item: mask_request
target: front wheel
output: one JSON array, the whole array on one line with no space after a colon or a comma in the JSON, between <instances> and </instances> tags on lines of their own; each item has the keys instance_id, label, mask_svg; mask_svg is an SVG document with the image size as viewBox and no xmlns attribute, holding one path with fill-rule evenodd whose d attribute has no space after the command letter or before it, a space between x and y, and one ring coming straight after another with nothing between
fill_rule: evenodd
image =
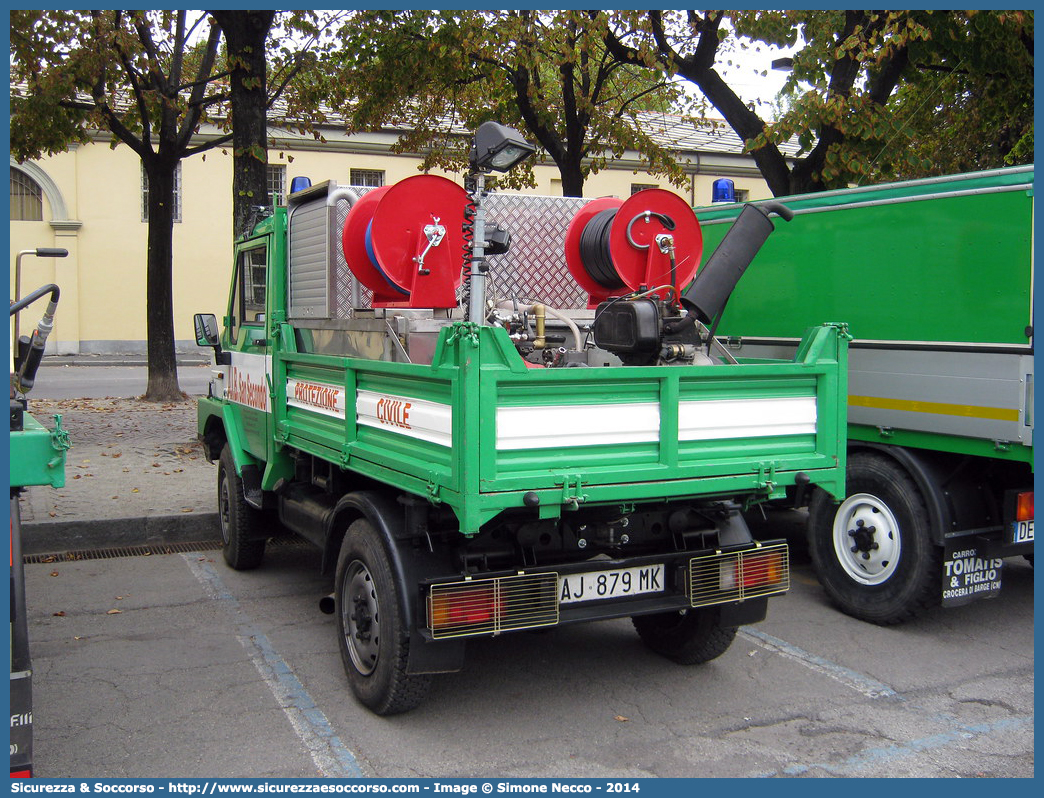
<instances>
[{"instance_id":1,"label":"front wheel","mask_svg":"<svg viewBox=\"0 0 1044 798\"><path fill-rule=\"evenodd\" d=\"M720 624L720 607L709 607L676 612L660 613L633 617L632 622L642 641L653 651L682 665L693 665L705 663L722 655L730 647L737 633L736 627L725 627Z\"/></svg>"},{"instance_id":2,"label":"front wheel","mask_svg":"<svg viewBox=\"0 0 1044 798\"><path fill-rule=\"evenodd\" d=\"M220 529L222 537L222 552L227 565L236 570L249 570L257 568L262 563L266 542L266 529L267 521L263 513L247 503L244 497L242 478L237 474L230 448L225 444L220 456L218 467L218 510Z\"/></svg>"},{"instance_id":3,"label":"front wheel","mask_svg":"<svg viewBox=\"0 0 1044 798\"><path fill-rule=\"evenodd\" d=\"M401 609L400 590L391 572L383 545L369 521L360 519L350 525L343 540L335 577L335 606L342 662L352 689L358 700L378 715L393 715L413 709L425 699L430 685L430 676L407 674L410 637Z\"/></svg>"},{"instance_id":4,"label":"front wheel","mask_svg":"<svg viewBox=\"0 0 1044 798\"><path fill-rule=\"evenodd\" d=\"M809 507L809 548L818 577L829 597L843 612L866 621L884 625L902 622L939 603L941 595L942 550L931 541L929 516L924 499L916 483L894 460L872 452L861 452L850 456L846 475L848 496L837 506L825 492L817 491Z\"/></svg>"}]
</instances>

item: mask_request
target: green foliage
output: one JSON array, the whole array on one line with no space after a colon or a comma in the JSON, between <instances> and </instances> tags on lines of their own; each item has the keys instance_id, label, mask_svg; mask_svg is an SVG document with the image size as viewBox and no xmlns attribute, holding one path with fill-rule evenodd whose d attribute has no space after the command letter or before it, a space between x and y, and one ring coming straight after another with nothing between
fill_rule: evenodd
<instances>
[{"instance_id":1,"label":"green foliage","mask_svg":"<svg viewBox=\"0 0 1044 798\"><path fill-rule=\"evenodd\" d=\"M12 11L11 62L12 154L22 160L63 151L69 144L89 141L92 132L107 130L145 158L161 153L176 160L172 145L191 155L187 139L208 117L210 109L223 98L220 92L207 94L208 81L212 78L217 41L216 32L208 40L204 14L191 21L186 12L102 11L30 11Z\"/></svg>"},{"instance_id":2,"label":"green foliage","mask_svg":"<svg viewBox=\"0 0 1044 798\"><path fill-rule=\"evenodd\" d=\"M471 130L490 119L519 129L536 142L560 169L565 193L580 195L585 178L628 149L644 154L652 171L680 181L681 175L671 155L639 130L634 116L642 110L674 108L682 100L680 89L664 76L611 60L600 35L588 22L586 12L572 11L381 11L356 13L337 34L344 47L333 60L338 68L316 77L315 94L329 97L355 131L403 125L398 149L425 152L424 169L435 167L464 171ZM498 179L502 186L533 185L532 172L526 167Z\"/></svg>"},{"instance_id":3,"label":"green foliage","mask_svg":"<svg viewBox=\"0 0 1044 798\"><path fill-rule=\"evenodd\" d=\"M202 12L170 11L16 11L11 11L11 154L21 161L60 152L77 142L86 143L98 132L109 131L113 145L124 143L141 158L148 185L148 249L146 258L147 290L148 383L145 398L159 402L179 398L174 345L172 291L172 243L174 174L179 160L221 144L221 137L197 144L192 138L214 107L225 99L221 85L214 86L219 34Z\"/></svg>"},{"instance_id":4,"label":"green foliage","mask_svg":"<svg viewBox=\"0 0 1044 798\"><path fill-rule=\"evenodd\" d=\"M852 184L994 167L1031 160L1033 137L1033 11L881 11L829 10L825 11L617 12L606 16L607 43L618 59L675 74L691 80L745 141L775 194L828 189ZM739 58L748 42L794 47L793 64L774 119L767 121L742 103L716 71L717 64ZM797 160L785 159L780 146L795 141L800 149Z\"/></svg>"},{"instance_id":5,"label":"green foliage","mask_svg":"<svg viewBox=\"0 0 1044 798\"><path fill-rule=\"evenodd\" d=\"M899 88L892 105L907 145L906 159L896 164L891 176L899 178L949 174L1032 162L1034 139L1033 11L1007 11L1003 12L969 12L947 15L933 33L933 53L926 53L914 62L919 74Z\"/></svg>"}]
</instances>

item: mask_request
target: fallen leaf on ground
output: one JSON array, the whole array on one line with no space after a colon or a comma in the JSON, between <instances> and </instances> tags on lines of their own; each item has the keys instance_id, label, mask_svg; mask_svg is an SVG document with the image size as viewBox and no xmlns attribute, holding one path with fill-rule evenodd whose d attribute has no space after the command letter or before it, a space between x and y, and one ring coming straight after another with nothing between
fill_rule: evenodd
<instances>
[{"instance_id":1,"label":"fallen leaf on ground","mask_svg":"<svg viewBox=\"0 0 1044 798\"><path fill-rule=\"evenodd\" d=\"M123 612L120 610L116 609L112 609L106 612L106 614L111 615L117 614L121 614Z\"/></svg>"},{"instance_id":2,"label":"fallen leaf on ground","mask_svg":"<svg viewBox=\"0 0 1044 798\"><path fill-rule=\"evenodd\" d=\"M65 617L66 615L67 614L63 611L59 611L52 613L53 617Z\"/></svg>"},{"instance_id":3,"label":"fallen leaf on ground","mask_svg":"<svg viewBox=\"0 0 1044 798\"><path fill-rule=\"evenodd\" d=\"M629 718L626 717L621 715L618 715L613 718L618 722L628 722Z\"/></svg>"}]
</instances>

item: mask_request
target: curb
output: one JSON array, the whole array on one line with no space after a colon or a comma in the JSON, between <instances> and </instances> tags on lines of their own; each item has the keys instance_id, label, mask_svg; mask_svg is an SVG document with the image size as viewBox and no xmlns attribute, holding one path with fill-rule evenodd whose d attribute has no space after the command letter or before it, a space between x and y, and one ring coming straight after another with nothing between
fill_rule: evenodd
<instances>
[{"instance_id":1,"label":"curb","mask_svg":"<svg viewBox=\"0 0 1044 798\"><path fill-rule=\"evenodd\" d=\"M172 515L92 520L41 522L27 522L22 524L22 547L24 555L58 554L70 551L127 546L220 540L220 528L216 511L189 515Z\"/></svg>"},{"instance_id":2,"label":"curb","mask_svg":"<svg viewBox=\"0 0 1044 798\"><path fill-rule=\"evenodd\" d=\"M144 367L148 365L147 359L143 356L137 355L99 355L75 356L49 355L42 358L41 366L50 367L89 366L112 367ZM176 359L176 367L193 367L211 365L212 361L208 358L178 355Z\"/></svg>"}]
</instances>

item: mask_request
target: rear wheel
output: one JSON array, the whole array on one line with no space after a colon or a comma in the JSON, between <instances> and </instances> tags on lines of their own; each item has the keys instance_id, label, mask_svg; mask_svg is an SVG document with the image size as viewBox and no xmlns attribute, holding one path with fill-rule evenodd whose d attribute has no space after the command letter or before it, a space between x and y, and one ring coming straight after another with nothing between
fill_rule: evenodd
<instances>
[{"instance_id":1,"label":"rear wheel","mask_svg":"<svg viewBox=\"0 0 1044 798\"><path fill-rule=\"evenodd\" d=\"M720 622L720 608L711 607L633 617L632 622L643 642L653 651L683 665L703 664L720 656L730 647L736 635L737 627L723 627Z\"/></svg>"},{"instance_id":2,"label":"rear wheel","mask_svg":"<svg viewBox=\"0 0 1044 798\"><path fill-rule=\"evenodd\" d=\"M850 455L846 479L849 494L838 507L825 492L817 491L809 507L809 549L820 581L833 602L847 614L876 624L892 624L904 621L939 603L941 595L942 549L931 542L929 517L921 491L909 474L890 458L871 452Z\"/></svg>"},{"instance_id":3,"label":"rear wheel","mask_svg":"<svg viewBox=\"0 0 1044 798\"><path fill-rule=\"evenodd\" d=\"M398 714L414 708L424 700L430 686L430 676L407 674L410 634L402 614L399 589L391 572L383 545L369 521L361 519L351 524L342 543L335 579L335 610L338 626L341 657L351 687L358 700L378 715Z\"/></svg>"},{"instance_id":4,"label":"rear wheel","mask_svg":"<svg viewBox=\"0 0 1044 798\"><path fill-rule=\"evenodd\" d=\"M236 472L231 451L226 443L221 453L218 466L218 497L219 521L222 538L222 553L227 564L235 570L249 570L257 568L262 562L266 541L266 519L263 513L245 502L242 480Z\"/></svg>"}]
</instances>

